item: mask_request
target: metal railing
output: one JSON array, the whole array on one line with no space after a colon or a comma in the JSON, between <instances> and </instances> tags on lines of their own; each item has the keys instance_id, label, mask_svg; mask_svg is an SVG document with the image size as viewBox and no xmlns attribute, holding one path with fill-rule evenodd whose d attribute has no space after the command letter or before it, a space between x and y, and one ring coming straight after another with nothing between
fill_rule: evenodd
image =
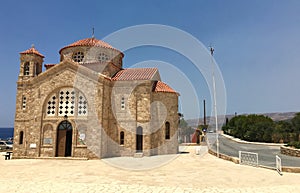
<instances>
[{"instance_id":1,"label":"metal railing","mask_svg":"<svg viewBox=\"0 0 300 193\"><path fill-rule=\"evenodd\" d=\"M245 165L249 165L257 167L258 165L258 154L256 153L251 152L239 151L239 163Z\"/></svg>"},{"instance_id":2,"label":"metal railing","mask_svg":"<svg viewBox=\"0 0 300 193\"><path fill-rule=\"evenodd\" d=\"M281 159L277 154L276 157L276 169L279 174L282 175L282 168Z\"/></svg>"}]
</instances>

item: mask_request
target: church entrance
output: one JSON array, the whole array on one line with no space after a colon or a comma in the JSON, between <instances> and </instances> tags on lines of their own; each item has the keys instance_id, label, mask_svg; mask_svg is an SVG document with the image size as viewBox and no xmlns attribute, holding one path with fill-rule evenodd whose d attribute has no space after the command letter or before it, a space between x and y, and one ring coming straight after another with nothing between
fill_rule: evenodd
<instances>
[{"instance_id":1,"label":"church entrance","mask_svg":"<svg viewBox=\"0 0 300 193\"><path fill-rule=\"evenodd\" d=\"M66 121L62 121L59 125L57 129L57 136L56 153L56 157L64 157L71 156L72 152L72 126L70 122Z\"/></svg>"},{"instance_id":2,"label":"church entrance","mask_svg":"<svg viewBox=\"0 0 300 193\"><path fill-rule=\"evenodd\" d=\"M139 153L137 152L142 152L143 150L143 128L139 126L138 128L137 126L136 133L136 152Z\"/></svg>"}]
</instances>

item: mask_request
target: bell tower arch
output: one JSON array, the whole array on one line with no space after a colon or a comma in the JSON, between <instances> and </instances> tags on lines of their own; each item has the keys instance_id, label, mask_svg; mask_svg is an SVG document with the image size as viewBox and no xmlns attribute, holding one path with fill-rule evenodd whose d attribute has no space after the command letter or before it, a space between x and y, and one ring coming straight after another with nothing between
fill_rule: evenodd
<instances>
[{"instance_id":1,"label":"bell tower arch","mask_svg":"<svg viewBox=\"0 0 300 193\"><path fill-rule=\"evenodd\" d=\"M39 51L35 49L34 45L31 45L33 46L29 49L22 52L20 52L20 68L19 79L21 78L25 80L39 75L42 71L42 66L44 57Z\"/></svg>"}]
</instances>

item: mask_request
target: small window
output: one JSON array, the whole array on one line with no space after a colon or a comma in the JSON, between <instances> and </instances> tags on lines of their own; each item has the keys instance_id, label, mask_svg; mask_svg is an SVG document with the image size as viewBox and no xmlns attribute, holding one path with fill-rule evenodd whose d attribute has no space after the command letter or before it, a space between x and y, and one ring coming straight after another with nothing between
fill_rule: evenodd
<instances>
[{"instance_id":1,"label":"small window","mask_svg":"<svg viewBox=\"0 0 300 193\"><path fill-rule=\"evenodd\" d=\"M22 130L19 135L19 143L20 145L24 143L23 142L24 132Z\"/></svg>"},{"instance_id":2,"label":"small window","mask_svg":"<svg viewBox=\"0 0 300 193\"><path fill-rule=\"evenodd\" d=\"M104 53L100 53L98 57L98 60L101 62L105 62L109 61L109 59L108 55L107 55Z\"/></svg>"},{"instance_id":3,"label":"small window","mask_svg":"<svg viewBox=\"0 0 300 193\"><path fill-rule=\"evenodd\" d=\"M29 71L30 67L29 62L26 62L24 65L24 75L27 75L25 76L29 75Z\"/></svg>"},{"instance_id":4,"label":"small window","mask_svg":"<svg viewBox=\"0 0 300 193\"><path fill-rule=\"evenodd\" d=\"M123 96L121 99L121 110L125 110L125 98Z\"/></svg>"},{"instance_id":5,"label":"small window","mask_svg":"<svg viewBox=\"0 0 300 193\"><path fill-rule=\"evenodd\" d=\"M22 109L25 110L26 108L26 97L24 95L22 98Z\"/></svg>"},{"instance_id":6,"label":"small window","mask_svg":"<svg viewBox=\"0 0 300 193\"><path fill-rule=\"evenodd\" d=\"M76 62L82 62L84 58L84 53L79 51L80 52L75 52L72 57L73 61Z\"/></svg>"},{"instance_id":7,"label":"small window","mask_svg":"<svg viewBox=\"0 0 300 193\"><path fill-rule=\"evenodd\" d=\"M165 139L170 139L170 124L171 123L167 122L165 124Z\"/></svg>"},{"instance_id":8,"label":"small window","mask_svg":"<svg viewBox=\"0 0 300 193\"><path fill-rule=\"evenodd\" d=\"M124 131L121 131L120 134L120 145L124 145Z\"/></svg>"}]
</instances>

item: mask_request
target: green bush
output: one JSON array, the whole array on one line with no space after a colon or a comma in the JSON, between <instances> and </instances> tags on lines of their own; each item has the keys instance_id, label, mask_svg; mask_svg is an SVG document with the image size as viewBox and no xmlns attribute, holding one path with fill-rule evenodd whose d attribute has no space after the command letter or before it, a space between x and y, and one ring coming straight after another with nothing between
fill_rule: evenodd
<instances>
[{"instance_id":1,"label":"green bush","mask_svg":"<svg viewBox=\"0 0 300 193\"><path fill-rule=\"evenodd\" d=\"M298 149L300 149L300 141L294 141L290 142L286 145L289 146L294 147Z\"/></svg>"}]
</instances>

